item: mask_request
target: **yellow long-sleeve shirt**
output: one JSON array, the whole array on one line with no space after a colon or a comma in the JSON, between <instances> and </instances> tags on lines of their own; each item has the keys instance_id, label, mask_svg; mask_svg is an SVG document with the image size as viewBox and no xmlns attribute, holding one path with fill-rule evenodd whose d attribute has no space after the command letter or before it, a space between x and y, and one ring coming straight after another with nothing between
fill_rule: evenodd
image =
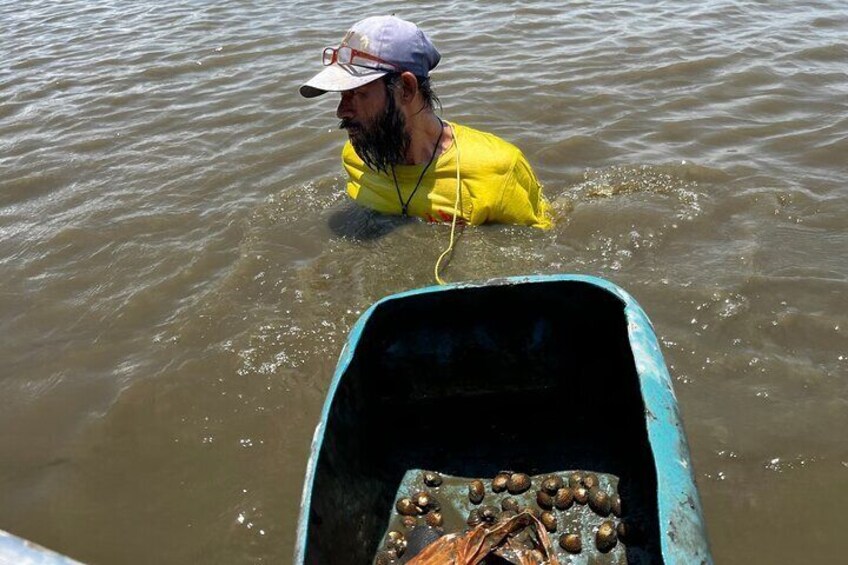
<instances>
[{"instance_id":1,"label":"yellow long-sleeve shirt","mask_svg":"<svg viewBox=\"0 0 848 565\"><path fill-rule=\"evenodd\" d=\"M439 156L426 172L408 206L408 214L432 221L450 221L455 213L456 191L456 166L459 157L461 185L458 217L470 224L499 223L526 225L544 229L551 228L550 207L528 162L519 149L494 135L451 123L454 141L450 148ZM382 213L400 215L403 209L391 174L378 173L367 167L348 141L342 152L343 165L348 175L347 194L359 204ZM425 165L396 165L395 173L404 203L409 198Z\"/></svg>"}]
</instances>

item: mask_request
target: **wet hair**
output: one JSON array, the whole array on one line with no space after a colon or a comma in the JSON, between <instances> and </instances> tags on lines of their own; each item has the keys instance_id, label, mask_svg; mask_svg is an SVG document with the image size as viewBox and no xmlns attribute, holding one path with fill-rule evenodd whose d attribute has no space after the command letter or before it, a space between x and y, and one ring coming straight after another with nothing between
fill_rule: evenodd
<instances>
[{"instance_id":1,"label":"wet hair","mask_svg":"<svg viewBox=\"0 0 848 565\"><path fill-rule=\"evenodd\" d=\"M420 111L426 108L430 110L435 110L437 106L440 112L442 109L442 104L438 97L432 90L431 81L429 77L423 77L416 75L418 86L418 91L421 95L424 102L424 106ZM391 94L400 82L401 73L396 72L391 72L381 77L386 87L387 94Z\"/></svg>"}]
</instances>

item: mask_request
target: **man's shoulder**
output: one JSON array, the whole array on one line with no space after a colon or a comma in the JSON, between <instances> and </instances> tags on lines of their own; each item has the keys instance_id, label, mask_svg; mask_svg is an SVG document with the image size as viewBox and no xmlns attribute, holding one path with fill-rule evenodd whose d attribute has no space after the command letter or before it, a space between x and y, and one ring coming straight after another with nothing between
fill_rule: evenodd
<instances>
[{"instance_id":1,"label":"man's shoulder","mask_svg":"<svg viewBox=\"0 0 848 565\"><path fill-rule=\"evenodd\" d=\"M455 136L457 145L462 154L463 162L473 161L480 165L497 169L502 173L511 168L517 160L523 159L523 155L519 148L495 134L483 131L467 126L452 123L455 129Z\"/></svg>"},{"instance_id":2,"label":"man's shoulder","mask_svg":"<svg viewBox=\"0 0 848 565\"><path fill-rule=\"evenodd\" d=\"M516 146L495 134L460 124L452 123L460 140L467 140L468 143L477 143L489 146L499 151L512 153L521 151Z\"/></svg>"}]
</instances>

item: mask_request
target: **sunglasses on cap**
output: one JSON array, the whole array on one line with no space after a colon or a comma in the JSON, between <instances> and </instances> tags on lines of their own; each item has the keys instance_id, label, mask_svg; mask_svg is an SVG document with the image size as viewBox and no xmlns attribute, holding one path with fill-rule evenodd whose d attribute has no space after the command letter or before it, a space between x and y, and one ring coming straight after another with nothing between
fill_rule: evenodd
<instances>
[{"instance_id":1,"label":"sunglasses on cap","mask_svg":"<svg viewBox=\"0 0 848 565\"><path fill-rule=\"evenodd\" d=\"M397 65L370 54L345 45L343 45L337 48L331 47L326 47L323 52L322 59L324 65L327 66L337 63L341 65L353 65L378 70L390 70L373 65L374 63L387 66L399 73L402 69Z\"/></svg>"}]
</instances>

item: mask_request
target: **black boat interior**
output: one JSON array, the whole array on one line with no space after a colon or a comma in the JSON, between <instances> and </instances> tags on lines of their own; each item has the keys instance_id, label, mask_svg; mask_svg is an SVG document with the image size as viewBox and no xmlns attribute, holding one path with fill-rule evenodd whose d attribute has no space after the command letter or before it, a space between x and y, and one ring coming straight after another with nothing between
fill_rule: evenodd
<instances>
[{"instance_id":1,"label":"black boat interior","mask_svg":"<svg viewBox=\"0 0 848 565\"><path fill-rule=\"evenodd\" d=\"M313 487L305 559L306 563L336 564L371 563L383 536L403 474L410 469L427 469L464 477L491 477L504 468L534 475L576 469L590 470L617 475L626 514L638 515L646 536L637 554L628 550L628 562L661 562L654 461L647 434L645 410L628 335L623 300L606 290L581 281L549 281L467 288L423 294L387 301L377 308L365 326L349 367L342 376L329 414Z\"/></svg>"}]
</instances>

